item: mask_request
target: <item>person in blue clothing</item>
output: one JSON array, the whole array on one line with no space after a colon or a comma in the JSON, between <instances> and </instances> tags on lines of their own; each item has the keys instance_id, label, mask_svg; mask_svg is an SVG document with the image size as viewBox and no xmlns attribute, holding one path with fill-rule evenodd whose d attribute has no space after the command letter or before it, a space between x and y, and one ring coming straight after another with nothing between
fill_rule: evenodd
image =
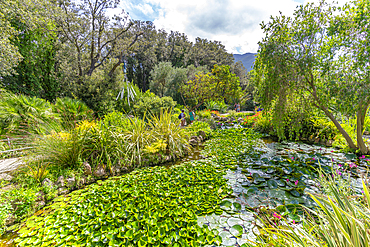
<instances>
[{"instance_id":1,"label":"person in blue clothing","mask_svg":"<svg viewBox=\"0 0 370 247\"><path fill-rule=\"evenodd\" d=\"M190 119L190 123L192 123L195 119L195 114L193 110L192 109L189 113Z\"/></svg>"},{"instance_id":2,"label":"person in blue clothing","mask_svg":"<svg viewBox=\"0 0 370 247\"><path fill-rule=\"evenodd\" d=\"M181 121L181 126L185 126L186 124L185 118L185 114L184 110L181 110L180 116L181 118L180 117Z\"/></svg>"}]
</instances>

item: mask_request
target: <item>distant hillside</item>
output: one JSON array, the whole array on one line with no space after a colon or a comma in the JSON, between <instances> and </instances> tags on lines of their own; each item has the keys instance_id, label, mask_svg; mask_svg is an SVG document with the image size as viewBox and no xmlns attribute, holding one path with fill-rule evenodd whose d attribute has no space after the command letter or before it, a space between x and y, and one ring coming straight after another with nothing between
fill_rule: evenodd
<instances>
[{"instance_id":1,"label":"distant hillside","mask_svg":"<svg viewBox=\"0 0 370 247\"><path fill-rule=\"evenodd\" d=\"M249 71L252 70L253 65L255 60L255 57L256 53L247 53L243 54L233 54L235 61L236 62L241 61L246 69Z\"/></svg>"}]
</instances>

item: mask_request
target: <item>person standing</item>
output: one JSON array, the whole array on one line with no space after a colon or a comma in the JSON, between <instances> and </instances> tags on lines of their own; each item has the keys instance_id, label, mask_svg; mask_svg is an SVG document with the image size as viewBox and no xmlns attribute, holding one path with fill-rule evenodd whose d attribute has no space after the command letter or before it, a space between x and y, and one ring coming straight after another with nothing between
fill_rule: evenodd
<instances>
[{"instance_id":1,"label":"person standing","mask_svg":"<svg viewBox=\"0 0 370 247\"><path fill-rule=\"evenodd\" d=\"M189 113L190 119L190 123L194 123L193 122L195 119L195 114L193 110L192 109Z\"/></svg>"},{"instance_id":2,"label":"person standing","mask_svg":"<svg viewBox=\"0 0 370 247\"><path fill-rule=\"evenodd\" d=\"M181 110L180 116L181 118L180 117L181 121L181 125L182 127L185 126L186 122L185 124L185 114L184 110Z\"/></svg>"},{"instance_id":3,"label":"person standing","mask_svg":"<svg viewBox=\"0 0 370 247\"><path fill-rule=\"evenodd\" d=\"M236 108L236 112L240 112L240 104L238 103L236 103L236 107L234 108Z\"/></svg>"}]
</instances>

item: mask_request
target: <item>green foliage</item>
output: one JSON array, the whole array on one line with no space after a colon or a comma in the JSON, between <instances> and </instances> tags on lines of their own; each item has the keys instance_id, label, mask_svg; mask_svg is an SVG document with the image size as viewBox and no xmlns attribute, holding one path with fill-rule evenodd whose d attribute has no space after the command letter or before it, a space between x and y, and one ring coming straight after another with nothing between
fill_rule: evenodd
<instances>
[{"instance_id":1,"label":"green foliage","mask_svg":"<svg viewBox=\"0 0 370 247\"><path fill-rule=\"evenodd\" d=\"M313 107L321 111L332 121L345 140L350 149L359 149L363 153L367 153L368 149L365 144L362 137L364 121L370 102L367 69L369 65L364 63L367 52L368 37L370 33L366 30L369 26L368 18L357 14L367 8L368 4L361 1L355 1L342 9L333 4L328 4L324 1L320 1L317 5L311 3L297 7L293 19L285 16L272 17L269 23L262 23L262 27L267 36L259 43L259 49L255 65L256 72L254 76L259 95L259 100L265 108L274 109L274 123L280 136L284 136L283 130L286 123L280 120L288 116L288 123L291 118L289 114L290 106L294 106L294 112L301 113L297 116L310 112ZM356 128L357 144L344 129L336 117L341 114L357 118ZM293 126L297 132L302 119L298 117ZM360 71L354 74L353 71Z\"/></svg>"},{"instance_id":2,"label":"green foliage","mask_svg":"<svg viewBox=\"0 0 370 247\"><path fill-rule=\"evenodd\" d=\"M166 154L171 154L174 156L183 156L185 152L189 150L187 139L185 132L181 127L178 120L173 122L172 115L172 111L161 111L159 116L153 115L149 118L149 126L152 131L152 135L155 141L163 141L166 146Z\"/></svg>"},{"instance_id":3,"label":"green foliage","mask_svg":"<svg viewBox=\"0 0 370 247\"><path fill-rule=\"evenodd\" d=\"M22 95L17 95L10 93L4 92L0 94L0 122L1 130L0 134L4 135L7 134L14 135L18 134L37 133L42 133L47 132L49 125L46 123L52 124L58 120L59 116L53 112L52 105L48 102L42 99L35 97L30 97Z\"/></svg>"},{"instance_id":4,"label":"green foliage","mask_svg":"<svg viewBox=\"0 0 370 247\"><path fill-rule=\"evenodd\" d=\"M169 246L202 245L220 242L208 228L197 224L197 216L214 213L223 214L219 206L221 200L231 192L227 187L226 180L222 177L224 173L219 171L212 165L198 162L185 164L168 168L160 167L144 168L123 176L101 181L84 189L73 192L66 197L61 197L55 200L55 203L47 207L41 215L31 217L24 225L19 232L19 237L16 241L19 246L41 246L42 244L89 245L107 246L117 244L123 244L139 246ZM90 204L84 204L87 200ZM55 223L59 227L54 227Z\"/></svg>"},{"instance_id":5,"label":"green foliage","mask_svg":"<svg viewBox=\"0 0 370 247\"><path fill-rule=\"evenodd\" d=\"M358 247L368 246L370 241L368 230L370 226L370 208L369 204L370 198L369 190L365 182L362 182L364 195L355 199L351 196L348 196L328 180L327 181L331 196L328 197L320 195L310 195L318 206L318 211L309 210L312 217L306 219L302 227L296 227L288 224L284 227L266 229L270 232L279 237L279 241L273 241L290 246L327 246Z\"/></svg>"},{"instance_id":6,"label":"green foliage","mask_svg":"<svg viewBox=\"0 0 370 247\"><path fill-rule=\"evenodd\" d=\"M212 132L210 124L206 122L202 121L194 121L193 123L187 126L186 130L190 135L191 136L199 136L199 131L204 131L206 135L206 138L209 138Z\"/></svg>"},{"instance_id":7,"label":"green foliage","mask_svg":"<svg viewBox=\"0 0 370 247\"><path fill-rule=\"evenodd\" d=\"M171 97L162 97L157 96L153 93L148 90L148 91L143 94L142 96L134 106L134 110L137 116L141 116L142 117L146 114L151 114L156 115L160 114L161 111L168 110L172 110L176 103Z\"/></svg>"},{"instance_id":8,"label":"green foliage","mask_svg":"<svg viewBox=\"0 0 370 247\"><path fill-rule=\"evenodd\" d=\"M207 74L200 72L196 74L194 79L189 81L184 85L182 86L180 90L183 96L192 102L193 108L197 108L206 102L211 100L216 101L222 101L225 99L229 99L229 100L233 97L237 97L241 96L242 92L240 85L239 79L235 75L230 72L230 67L225 65L214 65L212 72Z\"/></svg>"},{"instance_id":9,"label":"green foliage","mask_svg":"<svg viewBox=\"0 0 370 247\"><path fill-rule=\"evenodd\" d=\"M62 98L57 98L55 103L53 106L53 111L56 112L59 116L61 120L62 124L62 126L66 129L74 128L80 121L87 120L92 120L93 118L93 112L87 107L85 103L84 103L79 100L73 99L66 97Z\"/></svg>"},{"instance_id":10,"label":"green foliage","mask_svg":"<svg viewBox=\"0 0 370 247\"><path fill-rule=\"evenodd\" d=\"M5 199L1 193L0 198L0 233L1 235L5 232L6 220L9 216L11 212L12 208L10 201Z\"/></svg>"},{"instance_id":11,"label":"green foliage","mask_svg":"<svg viewBox=\"0 0 370 247\"><path fill-rule=\"evenodd\" d=\"M205 105L206 109L218 111L222 113L225 113L228 107L228 105L223 101L214 101L210 100L210 101L205 102L204 107Z\"/></svg>"}]
</instances>

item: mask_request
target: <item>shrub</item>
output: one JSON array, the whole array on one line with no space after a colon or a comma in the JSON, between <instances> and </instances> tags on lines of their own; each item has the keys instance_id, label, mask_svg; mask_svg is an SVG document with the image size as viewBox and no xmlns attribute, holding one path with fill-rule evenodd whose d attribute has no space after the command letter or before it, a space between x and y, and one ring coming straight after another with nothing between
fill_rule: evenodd
<instances>
[{"instance_id":1,"label":"shrub","mask_svg":"<svg viewBox=\"0 0 370 247\"><path fill-rule=\"evenodd\" d=\"M209 137L212 131L210 126L209 123L201 121L194 121L193 123L186 128L186 130L190 136L197 135L199 135L199 131L203 131L206 133L206 137Z\"/></svg>"},{"instance_id":2,"label":"shrub","mask_svg":"<svg viewBox=\"0 0 370 247\"><path fill-rule=\"evenodd\" d=\"M65 98L57 98L55 103L53 106L53 111L58 114L59 114L62 124L64 128L73 128L75 127L77 123L83 120L92 120L93 118L93 111L89 109L86 105L86 104L81 101L74 99L72 99L67 97L63 97Z\"/></svg>"},{"instance_id":3,"label":"shrub","mask_svg":"<svg viewBox=\"0 0 370 247\"><path fill-rule=\"evenodd\" d=\"M133 107L136 115L142 117L146 114L148 114L159 115L161 111L166 110L171 110L175 107L176 103L171 97L163 97L161 98L157 96L153 93L148 90L148 91L144 93L140 99L135 104Z\"/></svg>"}]
</instances>

